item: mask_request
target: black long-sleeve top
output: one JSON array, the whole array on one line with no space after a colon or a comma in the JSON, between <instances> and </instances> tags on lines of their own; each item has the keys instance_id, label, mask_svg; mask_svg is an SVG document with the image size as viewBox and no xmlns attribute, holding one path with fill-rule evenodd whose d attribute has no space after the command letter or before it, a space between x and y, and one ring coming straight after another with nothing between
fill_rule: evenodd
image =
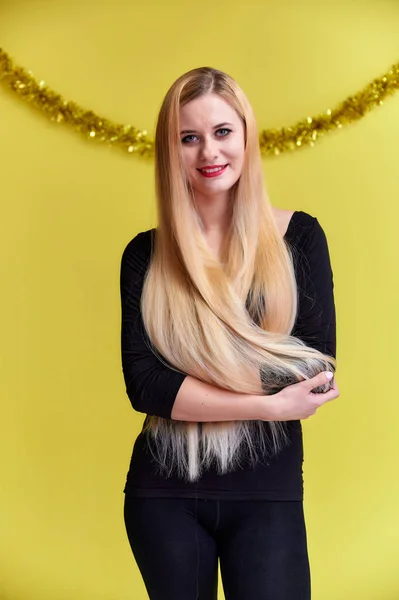
<instances>
[{"instance_id":1,"label":"black long-sleeve top","mask_svg":"<svg viewBox=\"0 0 399 600\"><path fill-rule=\"evenodd\" d=\"M188 482L173 476L168 477L160 475L150 451L145 443L148 432L141 431L135 441L124 490L128 494L144 497L196 497L202 499L237 499L303 500L303 444L301 421L287 421L290 443L276 455L253 466L245 464L233 471L222 475L218 474L215 468L208 468L196 482ZM140 300L146 272L151 260L152 242L155 230L151 229L137 234L127 245L122 255L120 278L121 308L121 344L122 366L127 394L134 409L147 415L154 415L170 419L174 402L180 387L187 375L176 371L161 362L149 348L140 310ZM294 211L284 238L293 250L294 266L297 280L299 304L297 318L291 334L303 340L306 344L336 358L336 320L333 289L334 285L327 240L323 229L316 218L303 211ZM265 421L263 426L269 428Z\"/></svg>"}]
</instances>

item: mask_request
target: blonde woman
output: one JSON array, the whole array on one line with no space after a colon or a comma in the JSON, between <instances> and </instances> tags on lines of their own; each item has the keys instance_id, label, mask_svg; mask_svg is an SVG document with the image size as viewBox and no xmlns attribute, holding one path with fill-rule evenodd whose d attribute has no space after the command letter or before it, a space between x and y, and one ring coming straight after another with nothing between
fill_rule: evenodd
<instances>
[{"instance_id":1,"label":"blonde woman","mask_svg":"<svg viewBox=\"0 0 399 600\"><path fill-rule=\"evenodd\" d=\"M127 394L135 410L147 415L135 443L125 486L124 518L129 543L151 600L216 600L219 560L225 600L309 600L311 584L303 504L303 450L301 420L313 415L321 405L340 396L333 378L336 367L336 339L333 279L326 236L317 219L306 212L277 209L269 202L263 179L257 124L250 103L236 81L221 71L206 67L190 70L175 81L166 94L158 117L155 139L155 175L158 216L158 228L138 233L126 246L121 260L122 364Z\"/></svg>"}]
</instances>

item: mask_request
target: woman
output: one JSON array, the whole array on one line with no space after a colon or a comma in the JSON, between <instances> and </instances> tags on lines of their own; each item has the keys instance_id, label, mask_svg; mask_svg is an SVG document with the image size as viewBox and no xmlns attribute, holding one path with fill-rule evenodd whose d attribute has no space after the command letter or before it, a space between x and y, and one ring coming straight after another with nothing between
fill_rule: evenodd
<instances>
[{"instance_id":1,"label":"woman","mask_svg":"<svg viewBox=\"0 0 399 600\"><path fill-rule=\"evenodd\" d=\"M134 409L147 415L135 443L125 488L124 516L129 542L151 600L216 600L219 558L225 600L308 600L310 596L310 573L303 506L302 462L303 454L301 420L310 417L324 403L338 397L338 389L334 381L336 343L333 280L326 237L316 218L305 212L272 208L264 187L257 125L249 102L238 84L226 74L213 68L196 68L181 76L167 92L158 117L155 140L155 166L159 227L137 234L125 248L121 261L122 363L127 393Z\"/></svg>"}]
</instances>

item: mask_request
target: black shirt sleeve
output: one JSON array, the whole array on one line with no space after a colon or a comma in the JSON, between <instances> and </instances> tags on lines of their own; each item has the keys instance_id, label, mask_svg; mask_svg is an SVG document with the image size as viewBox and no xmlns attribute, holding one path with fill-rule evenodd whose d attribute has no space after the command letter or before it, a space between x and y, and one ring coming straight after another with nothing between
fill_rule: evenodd
<instances>
[{"instance_id":1,"label":"black shirt sleeve","mask_svg":"<svg viewBox=\"0 0 399 600\"><path fill-rule=\"evenodd\" d=\"M151 255L151 230L145 232L141 232L128 243L122 254L120 274L121 318L121 345L122 367L127 394L134 409L140 412L165 418L171 418L172 408L179 389L187 374L176 371L172 366L168 367L152 352L147 334L144 327L140 306L141 296L145 278ZM162 361L168 362L163 356Z\"/></svg>"},{"instance_id":2,"label":"black shirt sleeve","mask_svg":"<svg viewBox=\"0 0 399 600\"><path fill-rule=\"evenodd\" d=\"M291 334L301 339L308 345L336 359L336 316L334 298L334 284L327 239L324 231L317 219L303 212L303 219L296 225L294 243L294 262L298 286L299 306L297 319Z\"/></svg>"}]
</instances>

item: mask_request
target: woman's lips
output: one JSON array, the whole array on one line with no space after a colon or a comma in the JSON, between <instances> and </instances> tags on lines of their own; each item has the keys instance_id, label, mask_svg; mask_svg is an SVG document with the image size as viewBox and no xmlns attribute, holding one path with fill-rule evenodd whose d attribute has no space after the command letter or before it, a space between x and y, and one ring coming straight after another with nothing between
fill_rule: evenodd
<instances>
[{"instance_id":1,"label":"woman's lips","mask_svg":"<svg viewBox=\"0 0 399 600\"><path fill-rule=\"evenodd\" d=\"M212 172L208 172L205 170L197 169L200 174L204 177L208 178L212 177L216 177L224 173L228 166L228 164L225 165L225 166L217 170Z\"/></svg>"}]
</instances>

